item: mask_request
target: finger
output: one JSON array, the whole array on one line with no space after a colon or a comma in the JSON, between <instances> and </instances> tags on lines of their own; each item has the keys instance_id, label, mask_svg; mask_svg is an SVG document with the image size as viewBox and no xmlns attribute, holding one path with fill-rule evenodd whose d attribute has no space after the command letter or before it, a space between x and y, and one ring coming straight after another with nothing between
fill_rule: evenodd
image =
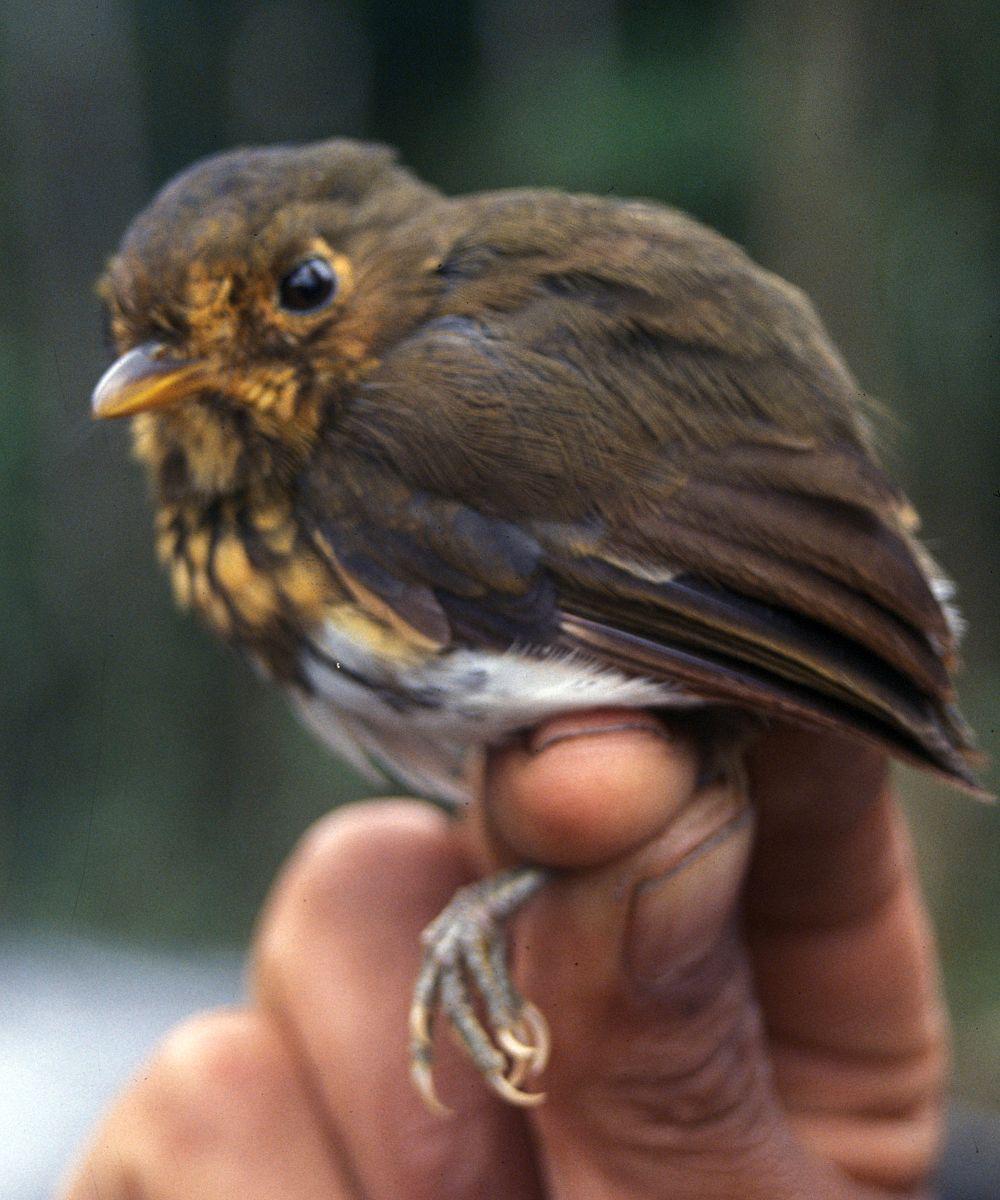
<instances>
[{"instance_id":1,"label":"finger","mask_svg":"<svg viewBox=\"0 0 1000 1200\"><path fill-rule=\"evenodd\" d=\"M485 778L485 804L478 810L494 853L507 860L540 862L550 866L582 867L606 862L649 840L663 827L693 789L699 766L695 742L650 713L637 710L595 709L554 718L535 729L526 742L512 742L491 754Z\"/></svg>"},{"instance_id":2,"label":"finger","mask_svg":"<svg viewBox=\"0 0 1000 1200\"><path fill-rule=\"evenodd\" d=\"M906 830L888 789L884 755L851 744L800 732L778 731L754 750L750 763L752 784L760 812L760 837L748 888L748 926L758 987L773 1048L776 1083L802 1139L855 1176L891 1188L914 1187L927 1177L938 1151L947 1049L947 1025L937 979L933 941L923 907Z\"/></svg>"},{"instance_id":3,"label":"finger","mask_svg":"<svg viewBox=\"0 0 1000 1200\"><path fill-rule=\"evenodd\" d=\"M196 1018L174 1032L107 1120L61 1194L65 1200L137 1200L138 1196L165 1200L330 1200L362 1200L333 1158L326 1130L276 1029L258 1013L226 1012Z\"/></svg>"},{"instance_id":4,"label":"finger","mask_svg":"<svg viewBox=\"0 0 1000 1200\"><path fill-rule=\"evenodd\" d=\"M623 714L580 714L542 728L540 753L515 744L494 755L487 772L485 826L503 856L505 837L532 860L592 863L613 848L621 856L585 872L563 875L519 919L515 934L520 982L525 993L547 1014L552 1027L552 1062L543 1080L549 1103L532 1112L554 1196L697 1196L828 1196L840 1184L791 1139L771 1087L765 1049L747 963L738 934L738 899L750 850L751 820L745 796L736 782L700 787L696 747L679 736L642 728L621 729Z\"/></svg>"},{"instance_id":5,"label":"finger","mask_svg":"<svg viewBox=\"0 0 1000 1200\"><path fill-rule=\"evenodd\" d=\"M409 1083L407 1015L419 964L419 934L472 875L451 825L426 804L381 802L376 805L358 805L325 821L312 833L279 882L263 918L256 951L255 986L261 1002L293 1037L339 1141L345 1146L366 1198L469 1200L489 1197L536 1200L539 1194L522 1117L489 1094L466 1062L441 1038L436 1076L441 1095L460 1117L445 1121L428 1111Z\"/></svg>"}]
</instances>

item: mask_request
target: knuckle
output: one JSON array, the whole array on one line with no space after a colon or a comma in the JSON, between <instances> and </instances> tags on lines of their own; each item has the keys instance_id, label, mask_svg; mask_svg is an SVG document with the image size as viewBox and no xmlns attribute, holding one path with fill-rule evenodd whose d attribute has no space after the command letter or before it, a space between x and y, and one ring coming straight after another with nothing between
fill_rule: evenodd
<instances>
[{"instance_id":1,"label":"knuckle","mask_svg":"<svg viewBox=\"0 0 1000 1200\"><path fill-rule=\"evenodd\" d=\"M169 1160L184 1159L218 1147L221 1141L246 1140L269 1123L275 1105L286 1092L292 1075L292 1064L275 1027L262 1014L233 1010L203 1014L188 1020L167 1035L139 1087L139 1103L151 1133L153 1150Z\"/></svg>"},{"instance_id":2,"label":"knuckle","mask_svg":"<svg viewBox=\"0 0 1000 1200\"><path fill-rule=\"evenodd\" d=\"M373 859L383 861L389 848L401 842L408 848L415 838L437 838L448 823L441 813L426 802L402 799L389 799L350 804L329 814L316 823L304 836L292 859L292 866L298 869L307 880L311 873L323 876L340 869L345 860L351 870Z\"/></svg>"},{"instance_id":3,"label":"knuckle","mask_svg":"<svg viewBox=\"0 0 1000 1200\"><path fill-rule=\"evenodd\" d=\"M272 998L281 994L283 982L297 975L305 961L310 963L315 942L344 918L345 913L361 913L371 904L373 888L404 864L408 873L418 869L423 859L439 859L443 842L448 835L447 818L424 802L398 800L351 805L320 820L304 836L274 888L258 928L252 968L253 982L259 994Z\"/></svg>"},{"instance_id":4,"label":"knuckle","mask_svg":"<svg viewBox=\"0 0 1000 1200\"><path fill-rule=\"evenodd\" d=\"M420 840L439 839L446 824L445 817L424 802L399 800L369 802L349 805L322 818L304 835L290 860L276 893L279 901L286 898L298 909L313 902L323 905L347 883L373 870L384 870L386 862L397 852L408 854L418 849Z\"/></svg>"}]
</instances>

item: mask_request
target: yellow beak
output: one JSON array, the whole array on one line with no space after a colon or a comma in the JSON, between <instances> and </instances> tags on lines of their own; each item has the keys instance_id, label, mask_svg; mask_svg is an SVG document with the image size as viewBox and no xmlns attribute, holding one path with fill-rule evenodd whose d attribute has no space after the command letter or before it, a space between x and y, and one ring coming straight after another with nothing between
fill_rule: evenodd
<instances>
[{"instance_id":1,"label":"yellow beak","mask_svg":"<svg viewBox=\"0 0 1000 1200\"><path fill-rule=\"evenodd\" d=\"M207 371L201 363L174 358L160 342L150 341L130 350L114 362L97 383L92 395L92 413L95 418L120 417L168 405L188 397L207 381Z\"/></svg>"}]
</instances>

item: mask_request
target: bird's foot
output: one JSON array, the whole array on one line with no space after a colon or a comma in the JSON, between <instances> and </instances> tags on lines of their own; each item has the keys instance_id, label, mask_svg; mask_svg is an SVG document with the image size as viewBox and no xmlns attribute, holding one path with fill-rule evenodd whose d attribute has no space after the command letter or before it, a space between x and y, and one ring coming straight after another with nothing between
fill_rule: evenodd
<instances>
[{"instance_id":1,"label":"bird's foot","mask_svg":"<svg viewBox=\"0 0 1000 1200\"><path fill-rule=\"evenodd\" d=\"M424 955L410 1011L411 1073L416 1088L433 1112L448 1113L433 1087L433 1023L438 1013L444 1016L493 1092L514 1105L529 1106L542 1102L544 1093L522 1091L522 1084L538 1075L546 1065L549 1049L548 1027L541 1013L517 993L508 970L504 923L548 878L542 869L525 867L507 871L462 889L421 935ZM481 1001L482 1018L477 1010Z\"/></svg>"}]
</instances>

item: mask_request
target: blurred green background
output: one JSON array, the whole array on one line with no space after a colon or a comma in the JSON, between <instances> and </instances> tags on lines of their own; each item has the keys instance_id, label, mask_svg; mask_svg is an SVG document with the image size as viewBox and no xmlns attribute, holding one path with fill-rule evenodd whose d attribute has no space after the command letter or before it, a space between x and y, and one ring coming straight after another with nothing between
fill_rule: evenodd
<instances>
[{"instance_id":1,"label":"blurred green background","mask_svg":"<svg viewBox=\"0 0 1000 1200\"><path fill-rule=\"evenodd\" d=\"M989 1L783 3L443 0L437 3L163 0L89 4L9 0L0 7L0 113L5 151L0 186L0 373L3 401L0 603L4 665L0 710L0 896L5 929L43 939L55 930L158 945L243 943L275 869L312 819L365 789L296 726L281 699L172 606L153 560L144 482L127 456L125 429L90 424L87 396L104 363L92 283L131 216L170 175L194 158L231 145L347 134L391 142L420 174L449 191L532 184L665 199L714 225L809 292L866 389L889 404L885 455L924 515L926 540L957 580L968 621L963 702L986 750L999 760L1000 629L997 582L1000 455L995 387L998 24ZM1000 1104L1000 814L907 771L901 778L942 946L957 1031L958 1093Z\"/></svg>"}]
</instances>

